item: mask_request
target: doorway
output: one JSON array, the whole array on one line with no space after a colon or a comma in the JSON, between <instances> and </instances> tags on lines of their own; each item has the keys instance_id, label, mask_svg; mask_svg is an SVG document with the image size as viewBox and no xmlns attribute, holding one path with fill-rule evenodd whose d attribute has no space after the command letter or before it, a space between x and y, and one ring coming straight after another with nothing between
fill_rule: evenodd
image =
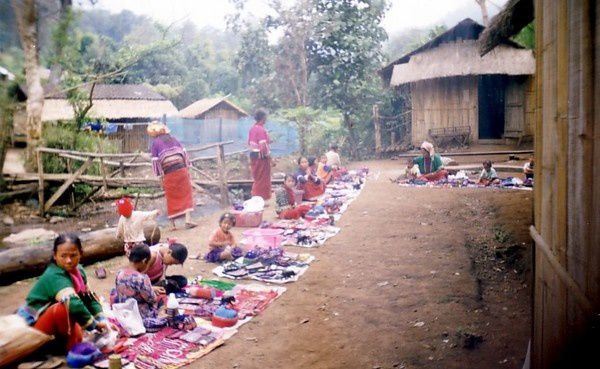
<instances>
[{"instance_id":1,"label":"doorway","mask_svg":"<svg viewBox=\"0 0 600 369\"><path fill-rule=\"evenodd\" d=\"M478 101L479 107L478 111L479 125L479 139L500 139L503 137L505 125L505 98L506 76L502 75L483 75L478 77Z\"/></svg>"}]
</instances>

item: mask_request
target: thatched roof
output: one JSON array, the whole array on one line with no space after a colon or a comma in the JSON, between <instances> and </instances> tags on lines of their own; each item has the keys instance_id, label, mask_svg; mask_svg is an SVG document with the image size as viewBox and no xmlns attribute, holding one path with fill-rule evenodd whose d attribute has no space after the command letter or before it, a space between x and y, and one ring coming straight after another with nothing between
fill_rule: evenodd
<instances>
[{"instance_id":1,"label":"thatched roof","mask_svg":"<svg viewBox=\"0 0 600 369\"><path fill-rule=\"evenodd\" d=\"M410 60L412 56L437 47L443 44L448 43L465 40L477 40L484 29L484 27L470 18L466 18L453 27L425 44L418 48L408 53L379 70L378 73L383 80L386 86L390 85L392 74L396 65L406 63ZM507 40L502 42L515 48L521 48L523 47L509 40Z\"/></svg>"},{"instance_id":2,"label":"thatched roof","mask_svg":"<svg viewBox=\"0 0 600 369\"><path fill-rule=\"evenodd\" d=\"M177 108L166 98L143 85L104 85L100 84L95 86L93 94L93 105L88 114L88 116L95 118L104 118L109 120L128 119L133 119L148 120L161 118L165 113L168 117L178 114ZM45 99L42 114L42 121L66 120L73 119L74 113L72 107L66 99L64 93L50 93Z\"/></svg>"},{"instance_id":3,"label":"thatched roof","mask_svg":"<svg viewBox=\"0 0 600 369\"><path fill-rule=\"evenodd\" d=\"M498 44L508 39L516 34L534 19L534 7L533 0L511 0L505 5L504 9L493 18L488 27L484 30L479 38L479 47L480 55L484 55L494 48Z\"/></svg>"},{"instance_id":4,"label":"thatched roof","mask_svg":"<svg viewBox=\"0 0 600 369\"><path fill-rule=\"evenodd\" d=\"M233 110L237 111L241 116L248 116L249 114L242 109L226 99L224 96L219 98L208 98L199 100L191 104L180 111L179 114L180 117L190 119L199 119L209 111L217 107L226 107Z\"/></svg>"},{"instance_id":5,"label":"thatched roof","mask_svg":"<svg viewBox=\"0 0 600 369\"><path fill-rule=\"evenodd\" d=\"M505 45L500 45L484 56L480 56L475 39L439 45L437 48L428 50L412 56L407 63L395 65L390 83L391 86L399 86L404 84L421 80L450 77L473 75L500 74L507 75L530 75L535 73L535 59L531 50L519 49Z\"/></svg>"}]
</instances>

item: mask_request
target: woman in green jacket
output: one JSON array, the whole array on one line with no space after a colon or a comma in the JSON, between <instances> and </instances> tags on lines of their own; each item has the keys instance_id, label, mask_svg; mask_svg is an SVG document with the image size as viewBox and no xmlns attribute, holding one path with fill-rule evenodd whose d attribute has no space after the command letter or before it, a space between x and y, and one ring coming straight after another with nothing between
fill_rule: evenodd
<instances>
[{"instance_id":1,"label":"woman in green jacket","mask_svg":"<svg viewBox=\"0 0 600 369\"><path fill-rule=\"evenodd\" d=\"M82 253L82 246L79 237L73 234L61 234L54 241L52 261L30 291L26 299L26 304L17 312L26 319L28 323L35 328L64 342L67 350L76 344L82 341L83 335L82 328L90 331L95 329L103 331L109 328L102 312L102 306L98 301L95 294L88 289L86 273L79 263Z\"/></svg>"}]
</instances>

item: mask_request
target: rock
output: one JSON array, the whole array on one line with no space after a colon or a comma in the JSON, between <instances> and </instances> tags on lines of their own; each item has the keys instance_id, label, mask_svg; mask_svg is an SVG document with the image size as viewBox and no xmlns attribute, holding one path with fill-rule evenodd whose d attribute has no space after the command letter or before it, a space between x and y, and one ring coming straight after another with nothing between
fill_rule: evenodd
<instances>
[{"instance_id":1,"label":"rock","mask_svg":"<svg viewBox=\"0 0 600 369\"><path fill-rule=\"evenodd\" d=\"M62 217L58 216L52 216L49 221L49 223L53 224L57 224L57 223L65 221L66 219Z\"/></svg>"},{"instance_id":2,"label":"rock","mask_svg":"<svg viewBox=\"0 0 600 369\"><path fill-rule=\"evenodd\" d=\"M36 228L24 230L18 233L9 235L3 239L3 243L9 248L17 246L30 245L43 244L49 241L53 241L57 237L57 233L53 231L42 228Z\"/></svg>"},{"instance_id":3,"label":"rock","mask_svg":"<svg viewBox=\"0 0 600 369\"><path fill-rule=\"evenodd\" d=\"M85 232L85 233L93 231L92 230L92 228L86 227L87 228L83 228L82 227L81 232Z\"/></svg>"},{"instance_id":4,"label":"rock","mask_svg":"<svg viewBox=\"0 0 600 369\"><path fill-rule=\"evenodd\" d=\"M4 225L10 226L14 225L14 220L13 218L9 216L4 216L6 217L3 217L2 221Z\"/></svg>"}]
</instances>

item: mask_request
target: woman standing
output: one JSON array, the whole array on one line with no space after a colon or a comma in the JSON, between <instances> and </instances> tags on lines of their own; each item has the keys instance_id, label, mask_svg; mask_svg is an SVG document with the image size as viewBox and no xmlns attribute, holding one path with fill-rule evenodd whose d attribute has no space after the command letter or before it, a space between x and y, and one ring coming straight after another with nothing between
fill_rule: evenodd
<instances>
[{"instance_id":1,"label":"woman standing","mask_svg":"<svg viewBox=\"0 0 600 369\"><path fill-rule=\"evenodd\" d=\"M185 228L192 228L197 225L192 221L191 214L194 206L193 201L191 180L188 170L190 163L186 152L177 139L169 134L170 130L165 125L158 122L153 122L148 125L147 132L153 138L151 144L151 150L153 170L156 175L161 177L167 203L167 215L171 222L172 226L171 230L176 230L175 219L185 214Z\"/></svg>"},{"instance_id":2,"label":"woman standing","mask_svg":"<svg viewBox=\"0 0 600 369\"><path fill-rule=\"evenodd\" d=\"M53 335L63 344L67 351L82 341L83 335L82 328L90 331L95 329L103 331L107 330L108 326L102 311L102 307L87 285L87 278L83 268L79 263L82 253L82 243L76 234L61 234L54 241L52 261L30 291L26 299L26 304L16 312L35 328L49 335Z\"/></svg>"},{"instance_id":3,"label":"woman standing","mask_svg":"<svg viewBox=\"0 0 600 369\"><path fill-rule=\"evenodd\" d=\"M270 153L270 140L267 132L264 127L267 117L267 112L262 109L258 109L254 115L255 124L250 128L248 142L250 150L251 172L254 181L251 192L252 196L259 196L266 200L270 199L271 195L271 169L272 163Z\"/></svg>"}]
</instances>

